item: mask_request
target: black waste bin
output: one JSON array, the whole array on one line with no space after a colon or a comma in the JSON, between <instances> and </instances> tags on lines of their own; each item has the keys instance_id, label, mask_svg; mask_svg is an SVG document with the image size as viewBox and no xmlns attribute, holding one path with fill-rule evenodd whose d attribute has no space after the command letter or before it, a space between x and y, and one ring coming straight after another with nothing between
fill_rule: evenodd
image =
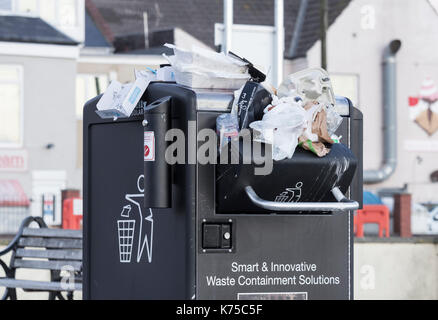
<instances>
[{"instance_id":1,"label":"black waste bin","mask_svg":"<svg viewBox=\"0 0 438 320\"><path fill-rule=\"evenodd\" d=\"M113 120L99 118L95 111L99 96L89 101L84 110L84 299L351 299L353 295L353 208L362 205L362 114L346 99L338 100L337 107L344 120L337 133L345 144L333 145L331 152L323 159L299 148L292 159L274 162L272 175L252 176L253 164L237 165L200 164L196 162L197 134L204 128L214 129L216 117L221 113L229 112L233 94L226 91L192 90L173 83L150 83L141 101L149 102L145 110L140 106L129 118ZM162 139L169 128L178 129L184 134L185 162L170 165L163 159L168 143Z\"/></svg>"}]
</instances>

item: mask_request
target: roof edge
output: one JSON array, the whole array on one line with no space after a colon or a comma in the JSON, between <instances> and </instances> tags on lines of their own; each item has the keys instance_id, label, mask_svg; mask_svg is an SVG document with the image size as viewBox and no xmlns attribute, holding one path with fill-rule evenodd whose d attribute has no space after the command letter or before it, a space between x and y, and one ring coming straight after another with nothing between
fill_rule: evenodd
<instances>
[{"instance_id":1,"label":"roof edge","mask_svg":"<svg viewBox=\"0 0 438 320\"><path fill-rule=\"evenodd\" d=\"M108 25L98 9L92 1L93 0L85 0L85 6L88 13L103 36L109 44L113 44L115 37L111 29Z\"/></svg>"}]
</instances>

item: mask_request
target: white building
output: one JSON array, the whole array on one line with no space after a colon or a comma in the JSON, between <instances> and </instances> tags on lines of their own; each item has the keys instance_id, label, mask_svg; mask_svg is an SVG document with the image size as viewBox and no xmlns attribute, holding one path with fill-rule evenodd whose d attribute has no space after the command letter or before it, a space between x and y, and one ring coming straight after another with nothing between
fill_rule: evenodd
<instances>
[{"instance_id":1,"label":"white building","mask_svg":"<svg viewBox=\"0 0 438 320\"><path fill-rule=\"evenodd\" d=\"M134 80L134 67L141 68L148 66L154 67L165 61L161 56L153 54L112 54L113 49L96 26L92 3L82 0L1 0L0 5L0 225L4 226L0 233L14 233L18 226L16 221L11 223L11 216L16 216L16 206L24 207L20 218L29 212L23 205L30 199L30 213L34 215L41 215L43 211L43 194L46 200L46 222L56 224L61 224L61 189L82 189L82 107L85 101L103 91L112 77L124 82Z\"/></svg>"},{"instance_id":2,"label":"white building","mask_svg":"<svg viewBox=\"0 0 438 320\"><path fill-rule=\"evenodd\" d=\"M351 97L364 115L364 170L375 169L381 167L383 150L382 127L383 123L382 82L382 58L384 48L394 39L401 39L401 48L396 56L397 124L397 165L393 174L385 181L379 184L365 185L364 189L377 191L382 188L402 188L406 183L408 192L412 193L414 202L438 202L438 183L431 181L431 174L438 169L438 131L429 135L415 120L413 110L422 103L417 101L422 85L427 86L428 78L438 84L438 61L437 54L438 20L437 1L429 0L353 0L328 30L328 69L335 86L335 93ZM320 45L319 40L307 53L308 66L320 66ZM431 109L438 111L438 104L434 104Z\"/></svg>"}]
</instances>

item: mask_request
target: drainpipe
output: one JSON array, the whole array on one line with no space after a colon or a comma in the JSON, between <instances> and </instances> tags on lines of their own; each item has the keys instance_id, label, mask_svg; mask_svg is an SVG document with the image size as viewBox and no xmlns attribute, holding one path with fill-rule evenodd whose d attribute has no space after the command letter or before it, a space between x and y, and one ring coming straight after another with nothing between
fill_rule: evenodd
<instances>
[{"instance_id":1,"label":"drainpipe","mask_svg":"<svg viewBox=\"0 0 438 320\"><path fill-rule=\"evenodd\" d=\"M401 41L397 39L391 41L388 47L385 48L383 55L383 140L383 163L380 169L374 170L365 170L363 174L363 180L365 184L370 184L379 183L385 181L394 173L397 163L397 123L396 100L396 55L401 46Z\"/></svg>"}]
</instances>

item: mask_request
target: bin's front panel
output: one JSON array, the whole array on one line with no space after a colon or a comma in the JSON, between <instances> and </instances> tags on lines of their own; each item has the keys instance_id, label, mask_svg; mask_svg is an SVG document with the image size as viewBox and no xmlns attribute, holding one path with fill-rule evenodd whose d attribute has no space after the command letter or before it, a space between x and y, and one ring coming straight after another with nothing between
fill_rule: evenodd
<instances>
[{"instance_id":1,"label":"bin's front panel","mask_svg":"<svg viewBox=\"0 0 438 320\"><path fill-rule=\"evenodd\" d=\"M88 258L87 269L89 282L88 297L94 299L141 299L186 298L185 273L186 269L185 252L185 225L183 216L172 209L149 209L144 207L143 192L145 180L143 174L143 128L140 121L130 121L90 125L89 130L90 147L89 152L89 192L87 196L89 206L87 232Z\"/></svg>"},{"instance_id":2,"label":"bin's front panel","mask_svg":"<svg viewBox=\"0 0 438 320\"><path fill-rule=\"evenodd\" d=\"M231 235L233 244L232 252L217 252L213 250L199 251L197 267L197 299L350 299L350 277L351 268L349 256L352 250L349 235L349 214L344 215L324 216L230 216L234 228ZM205 218L210 222L221 221Z\"/></svg>"},{"instance_id":3,"label":"bin's front panel","mask_svg":"<svg viewBox=\"0 0 438 320\"><path fill-rule=\"evenodd\" d=\"M218 214L215 210L215 169L213 165L198 165L197 228L198 232L197 271L197 299L352 299L352 218L352 213L343 213L318 215L314 214L277 215L269 214ZM231 249L214 249L205 247L205 241L214 246L215 242L211 234L215 232L215 226L221 226L231 224ZM215 113L198 113L198 130L214 126ZM266 176L266 188L273 188ZM205 228L205 224L210 224L211 228ZM299 181L290 181L294 185ZM278 190L279 194L284 190Z\"/></svg>"},{"instance_id":4,"label":"bin's front panel","mask_svg":"<svg viewBox=\"0 0 438 320\"><path fill-rule=\"evenodd\" d=\"M194 183L195 169L194 165L174 165L172 173L171 209L147 209L144 204L144 188L150 181L144 175L144 128L142 124L143 116L140 111L130 118L115 121L99 119L95 113L98 97L87 103L84 112L84 298L89 299L188 299L194 295L194 238L191 234L194 211ZM172 127L187 131L187 120L192 119L195 108L195 97L193 91L168 83L151 83L142 98L150 103L166 96L170 96L173 110Z\"/></svg>"}]
</instances>

